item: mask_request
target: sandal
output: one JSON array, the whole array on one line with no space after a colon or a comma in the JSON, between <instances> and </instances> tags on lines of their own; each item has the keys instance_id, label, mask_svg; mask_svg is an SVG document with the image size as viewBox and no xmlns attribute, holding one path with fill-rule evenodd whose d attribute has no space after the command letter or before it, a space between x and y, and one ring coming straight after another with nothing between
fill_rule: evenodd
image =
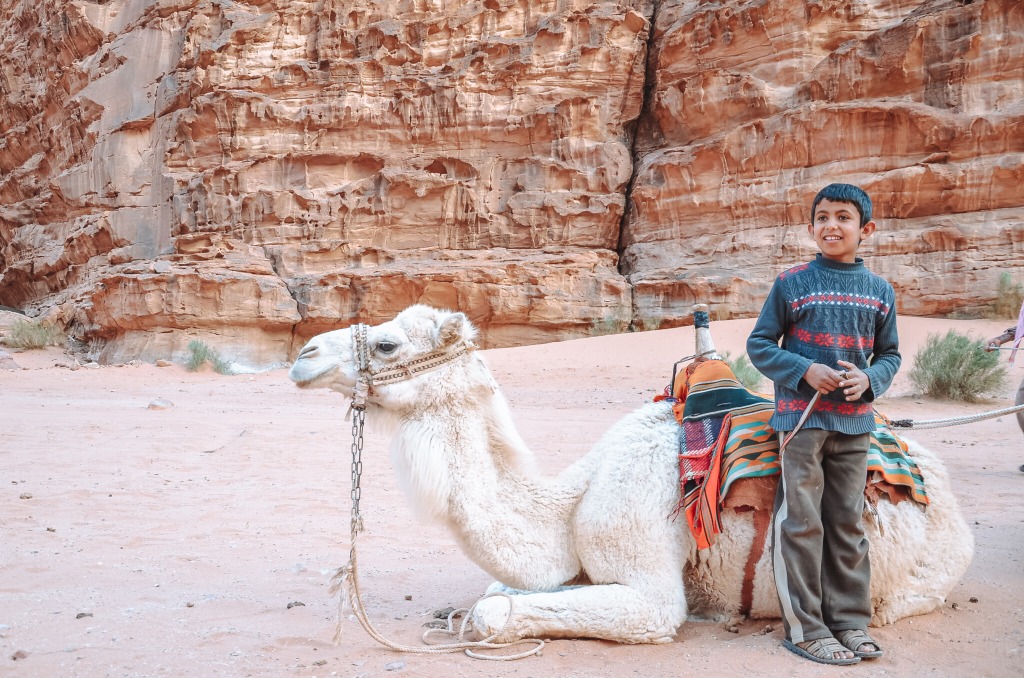
<instances>
[{"instance_id":1,"label":"sandal","mask_svg":"<svg viewBox=\"0 0 1024 678\"><path fill-rule=\"evenodd\" d=\"M855 664L861 661L860 657L846 658L839 658L832 656L837 653L853 651L843 646L837 639L829 637L804 642L800 645L787 640L783 640L784 647L797 655L816 662L833 665L848 665Z\"/></svg>"},{"instance_id":2,"label":"sandal","mask_svg":"<svg viewBox=\"0 0 1024 678\"><path fill-rule=\"evenodd\" d=\"M836 636L837 640L844 646L851 651L859 658L863 658L868 659L882 657L884 653L881 647L864 631L856 629L840 631ZM877 650L871 651L862 651L858 649L866 644L870 644L875 646Z\"/></svg>"}]
</instances>

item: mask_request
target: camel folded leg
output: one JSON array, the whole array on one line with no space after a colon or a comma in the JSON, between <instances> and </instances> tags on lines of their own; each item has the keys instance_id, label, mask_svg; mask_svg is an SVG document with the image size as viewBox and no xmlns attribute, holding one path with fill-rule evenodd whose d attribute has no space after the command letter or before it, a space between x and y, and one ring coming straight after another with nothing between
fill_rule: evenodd
<instances>
[{"instance_id":1,"label":"camel folded leg","mask_svg":"<svg viewBox=\"0 0 1024 678\"><path fill-rule=\"evenodd\" d=\"M672 641L677 628L686 620L686 606L681 583L674 584L666 581L658 593L651 595L621 584L574 586L551 592L538 592L486 598L477 603L472 613L471 622L480 639L498 632L495 642L507 642L522 638L594 638L626 643L666 643Z\"/></svg>"}]
</instances>

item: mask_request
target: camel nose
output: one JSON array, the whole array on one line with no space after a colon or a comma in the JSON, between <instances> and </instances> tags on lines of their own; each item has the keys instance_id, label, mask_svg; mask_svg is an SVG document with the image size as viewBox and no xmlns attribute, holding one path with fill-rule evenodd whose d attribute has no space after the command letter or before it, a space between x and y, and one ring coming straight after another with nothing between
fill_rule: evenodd
<instances>
[{"instance_id":1,"label":"camel nose","mask_svg":"<svg viewBox=\"0 0 1024 678\"><path fill-rule=\"evenodd\" d=\"M313 357L316 353L318 349L318 346L311 342L304 346L303 348L297 356L296 360L300 360Z\"/></svg>"}]
</instances>

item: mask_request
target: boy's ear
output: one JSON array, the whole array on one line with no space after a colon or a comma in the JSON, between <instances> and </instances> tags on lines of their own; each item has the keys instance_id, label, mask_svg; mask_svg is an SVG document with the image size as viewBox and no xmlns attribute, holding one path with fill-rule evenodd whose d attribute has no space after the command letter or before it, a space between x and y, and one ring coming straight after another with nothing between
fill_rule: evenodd
<instances>
[{"instance_id":1,"label":"boy's ear","mask_svg":"<svg viewBox=\"0 0 1024 678\"><path fill-rule=\"evenodd\" d=\"M861 231L861 240L870 237L875 231L877 226L875 221L871 220L862 226Z\"/></svg>"}]
</instances>

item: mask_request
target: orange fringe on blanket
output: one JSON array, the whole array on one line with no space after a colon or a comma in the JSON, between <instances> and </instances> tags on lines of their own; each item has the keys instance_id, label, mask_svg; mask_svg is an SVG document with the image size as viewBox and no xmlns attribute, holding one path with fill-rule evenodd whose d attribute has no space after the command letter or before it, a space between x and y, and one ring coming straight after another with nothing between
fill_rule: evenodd
<instances>
[{"instance_id":1,"label":"orange fringe on blanket","mask_svg":"<svg viewBox=\"0 0 1024 678\"><path fill-rule=\"evenodd\" d=\"M682 498L673 515L677 514L682 509L696 541L698 549L705 549L710 547L716 535L721 533L722 529L719 503L719 491L721 479L721 463L731 427L731 413L724 417L718 437L710 447L690 454L679 454L681 476L685 474L687 458L704 456L710 453L709 468L698 489L686 495Z\"/></svg>"}]
</instances>

